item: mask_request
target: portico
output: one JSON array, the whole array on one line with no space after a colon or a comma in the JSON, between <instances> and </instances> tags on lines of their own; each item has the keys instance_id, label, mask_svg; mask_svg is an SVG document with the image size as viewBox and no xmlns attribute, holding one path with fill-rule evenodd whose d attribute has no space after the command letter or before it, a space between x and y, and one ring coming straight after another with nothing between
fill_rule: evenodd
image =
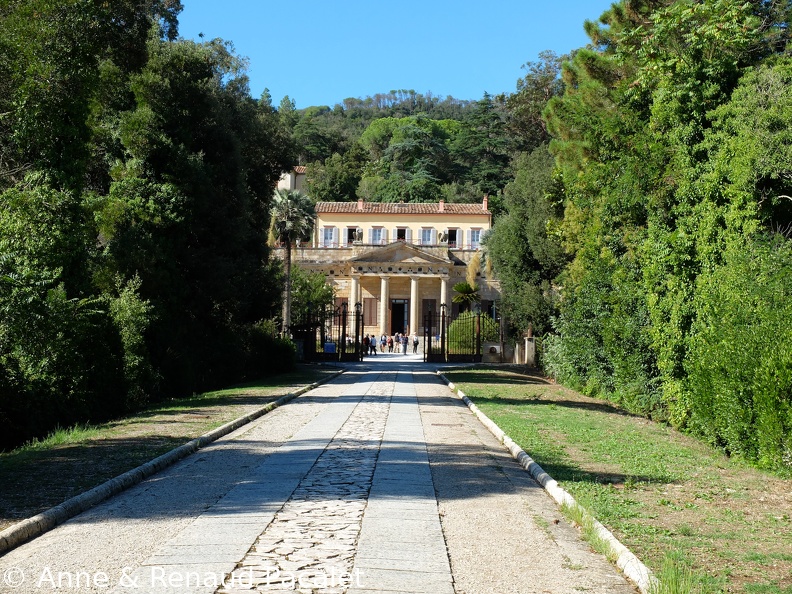
<instances>
[{"instance_id":1,"label":"portico","mask_svg":"<svg viewBox=\"0 0 792 594\"><path fill-rule=\"evenodd\" d=\"M406 244L398 243L372 248L347 262L348 282L340 278L336 279L337 295L343 301L345 296L348 303L361 303L364 313L365 331L379 335L386 334L420 332L421 318L427 309L435 310L448 297L448 283L455 261ZM376 309L372 304L375 300L377 304ZM346 283L349 290L343 290Z\"/></svg>"},{"instance_id":2,"label":"portico","mask_svg":"<svg viewBox=\"0 0 792 594\"><path fill-rule=\"evenodd\" d=\"M451 304L450 286L465 279L467 263L441 247L420 247L397 242L383 246L363 246L345 249L319 250L312 248L296 248L293 257L294 261L306 269L324 274L335 290L337 307L345 303L350 310L359 302L364 316L364 333L380 336L415 332L422 335L422 320L428 311L438 312L441 304ZM483 299L496 300L498 296L496 287L483 286L482 294Z\"/></svg>"}]
</instances>

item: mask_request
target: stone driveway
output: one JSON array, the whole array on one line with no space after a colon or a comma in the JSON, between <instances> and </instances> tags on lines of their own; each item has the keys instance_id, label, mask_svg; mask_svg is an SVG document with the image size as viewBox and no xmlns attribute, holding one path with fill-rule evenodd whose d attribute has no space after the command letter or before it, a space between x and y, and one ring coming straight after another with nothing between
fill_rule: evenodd
<instances>
[{"instance_id":1,"label":"stone driveway","mask_svg":"<svg viewBox=\"0 0 792 594\"><path fill-rule=\"evenodd\" d=\"M259 592L313 592L358 594L375 592L480 593L631 593L636 591L603 557L593 553L561 515L552 501L426 365L415 357L385 354L348 368L345 374L253 422L167 470L0 558L0 592L72 591L77 592L228 594Z\"/></svg>"}]
</instances>

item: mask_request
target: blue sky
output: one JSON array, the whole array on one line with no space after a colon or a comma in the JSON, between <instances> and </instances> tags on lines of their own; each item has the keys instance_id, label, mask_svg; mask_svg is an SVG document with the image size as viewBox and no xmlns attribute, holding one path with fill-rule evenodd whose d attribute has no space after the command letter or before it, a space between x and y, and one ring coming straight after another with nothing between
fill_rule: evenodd
<instances>
[{"instance_id":1,"label":"blue sky","mask_svg":"<svg viewBox=\"0 0 792 594\"><path fill-rule=\"evenodd\" d=\"M276 107L284 95L289 95L300 108L316 105L333 105L348 97L362 97L395 89L412 89L418 92L475 100L487 93L513 92L524 63L537 60L539 51L550 49L562 54L589 42L583 30L584 19L596 20L613 0L496 0L487 3L470 0L441 0L361 1L305 0L296 3L280 0L183 0L184 10L180 17L180 36L197 40L201 32L206 40L219 37L234 43L237 54L249 58L250 93L257 98L268 87Z\"/></svg>"}]
</instances>

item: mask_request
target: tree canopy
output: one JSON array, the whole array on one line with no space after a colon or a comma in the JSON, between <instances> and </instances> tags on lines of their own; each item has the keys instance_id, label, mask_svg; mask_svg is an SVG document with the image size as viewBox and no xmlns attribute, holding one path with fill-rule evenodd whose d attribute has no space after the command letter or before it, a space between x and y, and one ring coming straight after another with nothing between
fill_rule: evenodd
<instances>
[{"instance_id":1,"label":"tree canopy","mask_svg":"<svg viewBox=\"0 0 792 594\"><path fill-rule=\"evenodd\" d=\"M774 354L792 352L784 331L770 331L776 319L770 304L788 289L784 284L790 217L787 122L789 3L713 0L704 2L623 0L604 13L599 22L586 24L593 44L579 51L563 66L564 93L550 99L544 113L552 139L550 145L563 181L563 221L553 224L571 261L556 279L562 297L546 359L551 370L564 381L706 436L713 443L767 467L779 467L790 448L789 399L768 388L773 381L792 387L776 370L790 365ZM750 319L735 313L748 294L754 302ZM733 355L740 348L750 348L755 365ZM765 426L774 438L757 439ZM732 370L715 364L732 360ZM770 261L779 274L769 272Z\"/></svg>"},{"instance_id":2,"label":"tree canopy","mask_svg":"<svg viewBox=\"0 0 792 594\"><path fill-rule=\"evenodd\" d=\"M176 40L179 3L166 0L104 3L58 0L6 3L0 15L0 128L0 311L0 448L40 435L58 424L103 419L136 408L153 399L182 395L266 372L288 364L292 351L261 330L257 322L277 314L281 295L266 282L271 267L266 242L272 187L289 161L291 139L283 132L273 107L250 97L243 62L228 43L217 40L204 43Z\"/></svg>"}]
</instances>

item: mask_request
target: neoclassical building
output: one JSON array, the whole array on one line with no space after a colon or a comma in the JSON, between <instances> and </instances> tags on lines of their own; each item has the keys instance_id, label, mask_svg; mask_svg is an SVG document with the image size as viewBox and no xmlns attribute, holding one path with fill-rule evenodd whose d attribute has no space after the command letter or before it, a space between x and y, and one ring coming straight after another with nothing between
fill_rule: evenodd
<instances>
[{"instance_id":1,"label":"neoclassical building","mask_svg":"<svg viewBox=\"0 0 792 594\"><path fill-rule=\"evenodd\" d=\"M430 311L437 312L441 304L447 304L449 316L458 308L452 303L453 285L465 280L467 265L480 248L482 236L491 227L492 219L486 196L481 204L411 203L321 202L316 204L317 219L311 244L300 243L293 252L293 261L306 269L324 274L335 290L336 305L361 303L364 316L364 332L374 335L417 332L420 336L425 314ZM482 311L491 311L499 297L499 283L479 278Z\"/></svg>"}]
</instances>

